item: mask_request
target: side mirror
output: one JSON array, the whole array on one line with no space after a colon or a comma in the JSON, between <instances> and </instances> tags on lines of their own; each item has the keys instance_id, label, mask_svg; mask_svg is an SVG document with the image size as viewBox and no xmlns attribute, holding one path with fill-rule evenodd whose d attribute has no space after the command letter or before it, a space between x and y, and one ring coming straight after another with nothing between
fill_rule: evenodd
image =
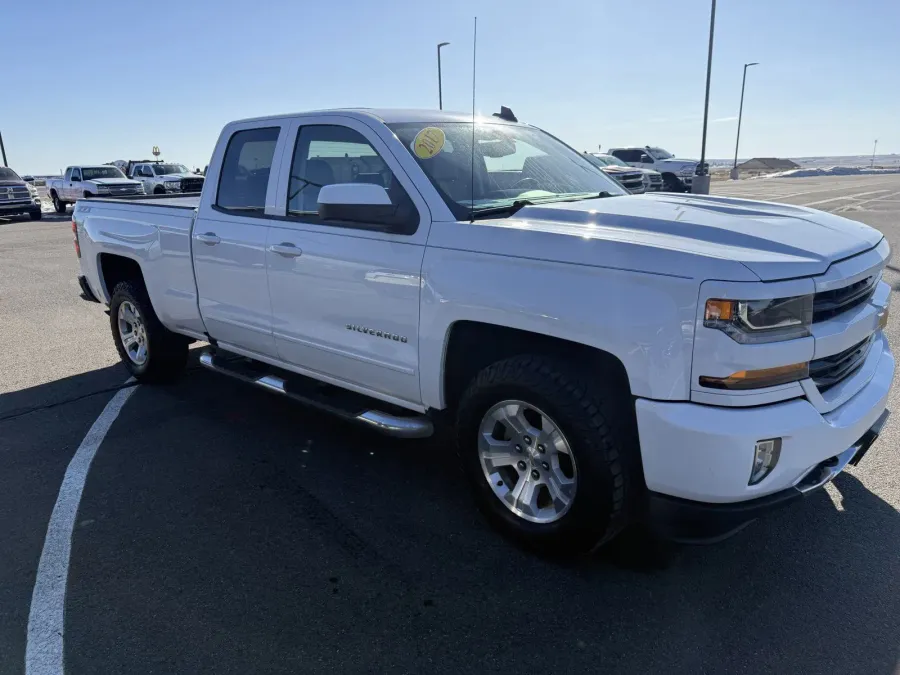
<instances>
[{"instance_id":1,"label":"side mirror","mask_svg":"<svg viewBox=\"0 0 900 675\"><path fill-rule=\"evenodd\" d=\"M373 224L386 223L395 213L397 207L392 204L385 188L371 183L340 183L323 186L320 190L318 197L318 215L323 220L338 220Z\"/></svg>"},{"instance_id":2,"label":"side mirror","mask_svg":"<svg viewBox=\"0 0 900 675\"><path fill-rule=\"evenodd\" d=\"M645 154L641 154L640 158L640 162L643 163L653 163L654 161L649 155Z\"/></svg>"}]
</instances>

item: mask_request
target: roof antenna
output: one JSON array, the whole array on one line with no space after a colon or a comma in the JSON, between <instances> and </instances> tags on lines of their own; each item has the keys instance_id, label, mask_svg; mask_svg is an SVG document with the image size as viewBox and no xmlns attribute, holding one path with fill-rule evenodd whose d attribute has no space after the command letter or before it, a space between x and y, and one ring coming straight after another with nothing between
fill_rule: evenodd
<instances>
[{"instance_id":1,"label":"roof antenna","mask_svg":"<svg viewBox=\"0 0 900 675\"><path fill-rule=\"evenodd\" d=\"M475 77L477 34L477 16L474 19L473 44L473 65L472 88L472 135L471 158L471 180L470 211L471 223L474 223L474 213L475 209L474 202L474 190L475 178L474 174L475 158Z\"/></svg>"}]
</instances>

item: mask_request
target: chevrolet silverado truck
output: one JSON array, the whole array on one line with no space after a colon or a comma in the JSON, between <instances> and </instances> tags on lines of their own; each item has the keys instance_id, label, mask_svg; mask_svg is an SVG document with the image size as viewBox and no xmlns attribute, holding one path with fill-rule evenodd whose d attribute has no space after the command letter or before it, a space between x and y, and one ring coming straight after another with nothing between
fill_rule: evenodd
<instances>
[{"instance_id":1,"label":"chevrolet silverado truck","mask_svg":"<svg viewBox=\"0 0 900 675\"><path fill-rule=\"evenodd\" d=\"M611 148L606 151L611 155L634 167L653 170L658 172L662 175L663 183L663 190L671 192L690 192L694 175L698 172L699 160L677 158L666 150L658 147L638 147Z\"/></svg>"},{"instance_id":2,"label":"chevrolet silverado truck","mask_svg":"<svg viewBox=\"0 0 900 675\"><path fill-rule=\"evenodd\" d=\"M446 111L329 110L228 123L219 137L201 195L79 200L72 224L84 297L108 305L112 337L123 362L139 382L169 382L185 369L190 341L209 343L197 357L202 366L400 438L452 433L459 462L485 515L499 531L533 548L560 554L593 550L632 523L648 523L667 536L689 541L722 538L768 511L803 498L864 457L884 424L895 362L884 333L891 287L881 277L891 251L882 233L860 223L804 207L720 197L657 193L632 196L576 151L536 126Z\"/></svg>"},{"instance_id":3,"label":"chevrolet silverado truck","mask_svg":"<svg viewBox=\"0 0 900 675\"><path fill-rule=\"evenodd\" d=\"M42 216L41 202L36 189L22 178L13 170L7 167L0 167L0 217L28 216L33 220L40 220Z\"/></svg>"},{"instance_id":4,"label":"chevrolet silverado truck","mask_svg":"<svg viewBox=\"0 0 900 675\"><path fill-rule=\"evenodd\" d=\"M145 193L158 195L178 193L192 193L201 191L204 181L204 176L191 172L188 168L181 164L151 161L142 162L128 162L125 172L126 176L134 180L141 182Z\"/></svg>"},{"instance_id":5,"label":"chevrolet silverado truck","mask_svg":"<svg viewBox=\"0 0 900 675\"><path fill-rule=\"evenodd\" d=\"M76 202L80 199L98 196L106 197L143 195L144 191L140 182L128 179L120 169L111 165L100 165L96 166L71 166L67 168L63 177L47 180L47 190L57 213L65 213L68 205Z\"/></svg>"}]
</instances>

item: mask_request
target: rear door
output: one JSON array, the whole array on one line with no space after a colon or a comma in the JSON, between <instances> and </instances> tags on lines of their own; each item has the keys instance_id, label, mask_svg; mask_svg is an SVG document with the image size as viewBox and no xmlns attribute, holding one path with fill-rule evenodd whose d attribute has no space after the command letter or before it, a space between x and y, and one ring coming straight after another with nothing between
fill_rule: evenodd
<instances>
[{"instance_id":1,"label":"rear door","mask_svg":"<svg viewBox=\"0 0 900 675\"><path fill-rule=\"evenodd\" d=\"M272 330L272 315L267 282L266 257L266 242L279 176L271 167L277 166L289 121L276 121L264 123L241 123L227 126L216 148L208 178L211 189L205 191L192 232L192 248L200 312L209 334L225 348L250 356L277 357Z\"/></svg>"},{"instance_id":2,"label":"rear door","mask_svg":"<svg viewBox=\"0 0 900 675\"><path fill-rule=\"evenodd\" d=\"M275 340L279 357L297 370L388 400L419 403L418 330L422 262L430 223L430 211L388 145L371 127L356 119L332 115L300 118L291 132L291 142L282 159L281 175L290 177L279 186L277 214L282 217L271 224L267 261ZM373 183L386 188L393 204L402 204L409 216L408 234L394 233L376 223L322 221L317 214L317 198L321 186L337 183Z\"/></svg>"}]
</instances>

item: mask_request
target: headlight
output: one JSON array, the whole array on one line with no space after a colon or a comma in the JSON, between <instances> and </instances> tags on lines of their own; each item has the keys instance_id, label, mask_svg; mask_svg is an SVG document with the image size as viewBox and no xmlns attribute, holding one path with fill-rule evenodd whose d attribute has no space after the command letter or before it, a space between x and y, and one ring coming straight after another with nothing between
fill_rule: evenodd
<instances>
[{"instance_id":1,"label":"headlight","mask_svg":"<svg viewBox=\"0 0 900 675\"><path fill-rule=\"evenodd\" d=\"M110 193L109 192L109 186L99 185L97 188L98 194Z\"/></svg>"},{"instance_id":2,"label":"headlight","mask_svg":"<svg viewBox=\"0 0 900 675\"><path fill-rule=\"evenodd\" d=\"M715 299L710 299L705 303L704 326L722 331L739 343L763 343L787 340L809 336L813 310L813 295L807 295L775 299L746 301Z\"/></svg>"},{"instance_id":3,"label":"headlight","mask_svg":"<svg viewBox=\"0 0 900 675\"><path fill-rule=\"evenodd\" d=\"M649 174L643 174L642 177L642 181L645 188L650 186L650 178Z\"/></svg>"},{"instance_id":4,"label":"headlight","mask_svg":"<svg viewBox=\"0 0 900 675\"><path fill-rule=\"evenodd\" d=\"M680 174L685 176L689 176L694 174L695 170L696 167L686 167L680 171Z\"/></svg>"},{"instance_id":5,"label":"headlight","mask_svg":"<svg viewBox=\"0 0 900 675\"><path fill-rule=\"evenodd\" d=\"M169 191L181 191L181 181L170 181L164 183L165 189Z\"/></svg>"}]
</instances>

